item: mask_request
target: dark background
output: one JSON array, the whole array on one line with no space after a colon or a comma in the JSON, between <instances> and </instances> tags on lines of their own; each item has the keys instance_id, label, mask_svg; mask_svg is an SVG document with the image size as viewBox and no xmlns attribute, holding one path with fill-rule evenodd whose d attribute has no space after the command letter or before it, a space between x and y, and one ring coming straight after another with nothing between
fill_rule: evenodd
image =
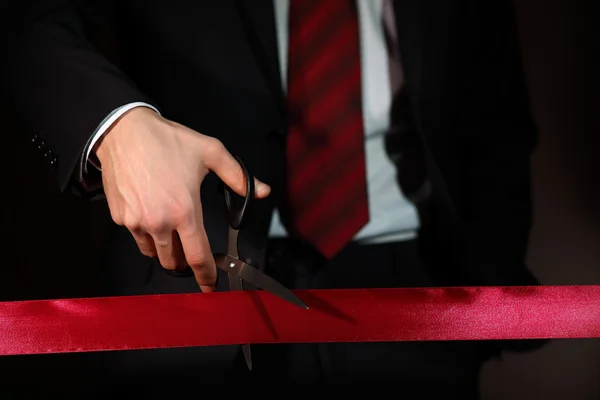
<instances>
[{"instance_id":1,"label":"dark background","mask_svg":"<svg viewBox=\"0 0 600 400\"><path fill-rule=\"evenodd\" d=\"M535 224L531 240L529 264L544 284L600 284L600 193L597 174L600 169L599 113L600 101L600 39L594 29L600 15L596 0L517 0L517 6L525 66L529 82L533 110L542 136L534 157ZM75 198L58 193L47 165L29 142L29 137L17 124L6 107L0 109L0 132L3 144L0 165L2 173L1 243L0 300L85 296L93 282L100 244L97 239L105 233L109 216L104 203L87 204ZM600 339L555 341L543 349L531 354L507 356L487 365L482 381L484 399L600 399ZM55 279L57 270L65 279Z\"/></svg>"},{"instance_id":2,"label":"dark background","mask_svg":"<svg viewBox=\"0 0 600 400\"><path fill-rule=\"evenodd\" d=\"M529 255L529 264L544 284L600 284L600 183L598 177L600 170L600 38L598 26L600 19L600 9L598 0L517 0L524 61L530 87L532 106L541 134L540 144L534 156L535 220ZM533 354L510 356L488 366L482 382L486 400L513 399L600 399L600 339L555 341L545 348Z\"/></svg>"}]
</instances>

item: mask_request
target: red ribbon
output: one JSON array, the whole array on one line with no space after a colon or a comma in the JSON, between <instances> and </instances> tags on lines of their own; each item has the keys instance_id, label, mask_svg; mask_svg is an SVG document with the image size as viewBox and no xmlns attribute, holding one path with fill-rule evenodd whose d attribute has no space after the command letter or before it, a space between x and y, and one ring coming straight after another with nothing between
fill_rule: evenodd
<instances>
[{"instance_id":1,"label":"red ribbon","mask_svg":"<svg viewBox=\"0 0 600 400\"><path fill-rule=\"evenodd\" d=\"M314 290L294 292L309 306L309 310L303 310L262 291L201 294L187 294L25 301L0 303L0 355L7 355L199 346L253 343L408 341L573 338L600 338L600 286L536 286L532 287L482 287L403 289Z\"/></svg>"}]
</instances>

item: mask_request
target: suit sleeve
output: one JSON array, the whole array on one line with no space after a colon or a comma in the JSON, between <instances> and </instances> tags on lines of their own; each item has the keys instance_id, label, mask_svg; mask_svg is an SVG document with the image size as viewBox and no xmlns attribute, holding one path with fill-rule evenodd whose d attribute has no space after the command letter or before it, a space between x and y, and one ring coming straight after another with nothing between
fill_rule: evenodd
<instances>
[{"instance_id":1,"label":"suit sleeve","mask_svg":"<svg viewBox=\"0 0 600 400\"><path fill-rule=\"evenodd\" d=\"M25 22L19 34L18 43L6 78L13 104L24 125L39 144L53 154L55 172L61 190L69 190L78 175L78 169L85 146L103 120L115 110L127 104L139 102L153 104L122 71L96 51L90 40L91 36L111 23L117 2L105 1L36 0L23 3L21 10Z\"/></svg>"},{"instance_id":2,"label":"suit sleeve","mask_svg":"<svg viewBox=\"0 0 600 400\"><path fill-rule=\"evenodd\" d=\"M460 184L458 190L458 203L461 216L466 223L471 248L481 269L487 269L485 273L497 276L497 283L535 282L525 267L529 233L532 221L531 170L531 156L537 142L538 134L531 114L525 77L522 67L514 10L511 1L499 0L463 2L470 5L465 9L461 43L464 59L468 60L460 87L461 108L457 116L457 134L460 152Z\"/></svg>"}]
</instances>

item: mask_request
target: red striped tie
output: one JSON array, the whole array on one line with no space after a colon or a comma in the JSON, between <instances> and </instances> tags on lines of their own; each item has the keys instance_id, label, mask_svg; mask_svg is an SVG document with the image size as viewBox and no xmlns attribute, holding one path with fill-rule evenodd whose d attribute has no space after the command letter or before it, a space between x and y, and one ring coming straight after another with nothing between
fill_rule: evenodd
<instances>
[{"instance_id":1,"label":"red striped tie","mask_svg":"<svg viewBox=\"0 0 600 400\"><path fill-rule=\"evenodd\" d=\"M287 202L286 219L290 233L310 243L326 257L331 258L345 246L369 219L367 197L361 93L361 78L357 10L354 0L291 0L289 12L288 85L289 129L287 148Z\"/></svg>"}]
</instances>

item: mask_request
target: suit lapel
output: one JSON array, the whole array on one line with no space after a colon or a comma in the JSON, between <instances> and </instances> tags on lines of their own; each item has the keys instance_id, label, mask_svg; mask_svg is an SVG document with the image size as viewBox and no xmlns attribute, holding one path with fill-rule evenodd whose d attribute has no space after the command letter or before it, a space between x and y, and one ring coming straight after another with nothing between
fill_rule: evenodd
<instances>
[{"instance_id":1,"label":"suit lapel","mask_svg":"<svg viewBox=\"0 0 600 400\"><path fill-rule=\"evenodd\" d=\"M284 93L281 84L281 76L279 66L278 50L276 32L273 0L236 0L236 4L251 47L258 63L266 83L273 96L278 108L284 119L286 114Z\"/></svg>"}]
</instances>

